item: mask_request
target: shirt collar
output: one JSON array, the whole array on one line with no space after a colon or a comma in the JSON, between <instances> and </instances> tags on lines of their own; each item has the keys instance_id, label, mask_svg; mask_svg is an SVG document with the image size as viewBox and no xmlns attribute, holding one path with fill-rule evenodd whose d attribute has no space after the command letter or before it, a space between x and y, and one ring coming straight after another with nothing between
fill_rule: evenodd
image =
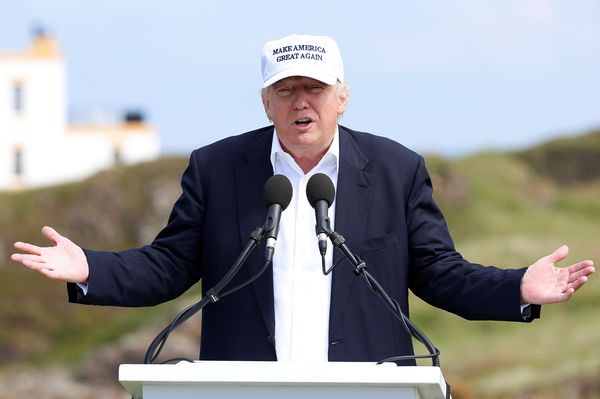
<instances>
[{"instance_id":1,"label":"shirt collar","mask_svg":"<svg viewBox=\"0 0 600 399\"><path fill-rule=\"evenodd\" d=\"M325 163L335 163L335 171L339 170L339 155L340 151L339 144L339 129L337 123L333 140L328 150L327 151L313 170L317 170ZM300 170L299 166L294 161L290 154L286 153L281 146L276 130L274 129L271 148L270 159L274 171L277 170L276 165L277 160L283 161L285 158L289 164L290 161Z\"/></svg>"}]
</instances>

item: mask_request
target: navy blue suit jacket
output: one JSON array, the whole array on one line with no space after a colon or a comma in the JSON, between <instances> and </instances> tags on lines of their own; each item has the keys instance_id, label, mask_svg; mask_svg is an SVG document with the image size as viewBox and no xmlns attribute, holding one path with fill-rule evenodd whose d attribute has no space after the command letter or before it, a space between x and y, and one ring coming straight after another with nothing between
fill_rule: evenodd
<instances>
[{"instance_id":1,"label":"navy blue suit jacket","mask_svg":"<svg viewBox=\"0 0 600 399\"><path fill-rule=\"evenodd\" d=\"M368 268L408 315L408 289L432 305L471 319L524 321L520 311L520 280L525 270L506 270L469 263L456 252L443 217L433 200L431 183L422 157L399 144L388 139L340 127L340 157L335 216L336 230L346 238L349 248L367 262ZM90 267L89 290L85 297L73 284L68 287L70 300L79 303L126 306L148 306L176 298L201 278L204 291L214 286L230 267L247 241L249 233L264 222L266 208L262 199L263 185L273 172L269 157L273 132L272 126L222 140L194 151L182 179L183 193L174 206L167 225L151 245L118 253L86 251ZM329 361L375 361L394 355L413 354L411 339L381 302L353 272L348 262L343 262L333 271L329 329L330 338ZM268 271L251 285L206 307L203 312L200 358L218 360L276 360L273 338L275 330L272 271ZM251 255L233 284L243 281L260 268L264 261L264 242Z\"/></svg>"}]
</instances>

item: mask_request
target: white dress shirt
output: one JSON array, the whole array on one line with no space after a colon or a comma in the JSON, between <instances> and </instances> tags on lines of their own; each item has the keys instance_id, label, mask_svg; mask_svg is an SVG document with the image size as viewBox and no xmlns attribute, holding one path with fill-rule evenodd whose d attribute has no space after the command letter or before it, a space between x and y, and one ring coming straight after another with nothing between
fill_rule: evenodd
<instances>
[{"instance_id":1,"label":"white dress shirt","mask_svg":"<svg viewBox=\"0 0 600 399\"><path fill-rule=\"evenodd\" d=\"M273 276L275 323L275 344L278 361L328 361L329 319L331 284L331 273L327 276L323 275L320 255L315 230L315 212L306 198L306 185L311 176L317 173L323 173L329 176L337 187L339 156L339 135L336 127L334 139L328 151L314 168L305 174L289 154L283 151L275 132L273 136L271 151L271 161L275 174L282 174L289 178L293 188L293 196L287 209L282 213L278 237L273 260ZM329 244L326 256L326 268L332 267L333 249ZM333 229L335 200L329 210L329 217Z\"/></svg>"},{"instance_id":2,"label":"white dress shirt","mask_svg":"<svg viewBox=\"0 0 600 399\"><path fill-rule=\"evenodd\" d=\"M317 173L323 173L329 176L337 189L339 162L339 133L336 126L334 138L329 150L312 170L305 174L289 154L284 152L274 131L270 159L275 174L284 174L290 181L293 188L292 200L286 210L282 213L278 237L273 260L273 277L275 324L275 344L278 361L328 361L330 296L332 275L324 276L322 272L320 255L315 232L315 213L306 197L306 185L311 176ZM330 269L333 259L333 248L329 243L326 258L326 268ZM328 212L333 230L335 220L335 199ZM530 312L530 304L523 304L520 309L525 319ZM88 289L88 284L77 284L86 296Z\"/></svg>"}]
</instances>

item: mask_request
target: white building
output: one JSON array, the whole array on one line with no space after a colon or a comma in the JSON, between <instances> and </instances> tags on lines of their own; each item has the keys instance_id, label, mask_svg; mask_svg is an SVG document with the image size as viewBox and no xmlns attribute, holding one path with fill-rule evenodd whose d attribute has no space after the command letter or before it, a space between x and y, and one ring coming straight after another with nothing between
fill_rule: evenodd
<instances>
[{"instance_id":1,"label":"white building","mask_svg":"<svg viewBox=\"0 0 600 399\"><path fill-rule=\"evenodd\" d=\"M55 38L41 32L35 35L28 51L14 53L0 52L0 190L7 190L36 187L80 179L119 163L127 164L156 159L159 155L159 137L155 129L144 123L140 115L132 114L121 123L103 124L69 125L67 120L66 67Z\"/></svg>"}]
</instances>

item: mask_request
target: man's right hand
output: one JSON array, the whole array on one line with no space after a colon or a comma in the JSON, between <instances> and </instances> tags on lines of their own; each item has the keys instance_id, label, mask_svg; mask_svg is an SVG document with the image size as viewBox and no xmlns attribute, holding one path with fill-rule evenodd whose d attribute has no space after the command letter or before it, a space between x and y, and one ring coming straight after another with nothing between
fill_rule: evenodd
<instances>
[{"instance_id":1,"label":"man's right hand","mask_svg":"<svg viewBox=\"0 0 600 399\"><path fill-rule=\"evenodd\" d=\"M46 226L42 228L42 234L56 245L49 247L39 247L31 244L20 242L14 243L14 247L25 253L18 253L12 254L11 259L51 279L69 282L87 284L89 273L89 268L86 256L81 248L67 238L60 235L57 231L50 227Z\"/></svg>"}]
</instances>

